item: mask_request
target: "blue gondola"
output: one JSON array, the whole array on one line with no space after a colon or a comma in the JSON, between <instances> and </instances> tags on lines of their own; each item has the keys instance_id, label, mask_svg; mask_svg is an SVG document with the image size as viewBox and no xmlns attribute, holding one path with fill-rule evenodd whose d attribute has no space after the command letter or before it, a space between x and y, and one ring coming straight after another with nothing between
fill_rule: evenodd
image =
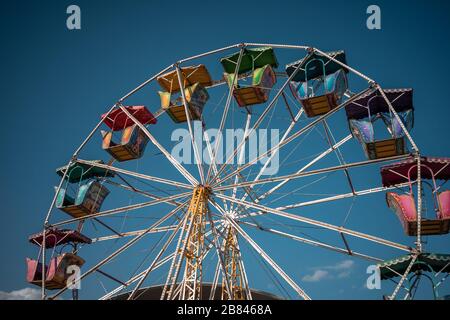
<instances>
[{"instance_id":1,"label":"blue gondola","mask_svg":"<svg viewBox=\"0 0 450 320\"><path fill-rule=\"evenodd\" d=\"M98 212L109 191L104 185L95 178L102 177L111 176L115 175L107 170L78 163L74 163L68 168L68 172L65 179L65 185L59 189L56 201L56 207L75 218L86 216ZM57 170L58 174L63 175L67 167L64 167ZM76 189L70 195L69 188Z\"/></svg>"},{"instance_id":2,"label":"blue gondola","mask_svg":"<svg viewBox=\"0 0 450 320\"><path fill-rule=\"evenodd\" d=\"M302 66L290 83L290 87L293 94L302 105L308 117L316 117L327 113L337 107L341 102L344 95L348 88L348 83L346 74L348 70L339 64L324 56L315 53L311 56L287 65L285 70L290 77L301 64ZM344 51L339 51L327 53L332 57L346 65L345 55Z\"/></svg>"}]
</instances>

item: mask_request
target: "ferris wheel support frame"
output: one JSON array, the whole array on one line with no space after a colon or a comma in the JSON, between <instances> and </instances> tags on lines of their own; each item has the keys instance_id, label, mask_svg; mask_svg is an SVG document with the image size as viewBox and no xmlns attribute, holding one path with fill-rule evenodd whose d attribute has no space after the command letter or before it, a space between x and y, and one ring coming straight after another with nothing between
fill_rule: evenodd
<instances>
[{"instance_id":1,"label":"ferris wheel support frame","mask_svg":"<svg viewBox=\"0 0 450 320\"><path fill-rule=\"evenodd\" d=\"M224 219L228 221L241 236L252 246L255 251L259 253L270 266L291 286L297 293L300 296L305 300L312 300L301 287L297 285L297 284L277 263L245 232L235 221L226 214L220 206L219 206L212 199L212 203L215 203L215 207L221 211L224 215Z\"/></svg>"},{"instance_id":2,"label":"ferris wheel support frame","mask_svg":"<svg viewBox=\"0 0 450 320\"><path fill-rule=\"evenodd\" d=\"M213 239L213 243L215 247L217 253L219 270L222 272L222 276L225 281L225 288L222 290L226 290L231 297L232 291L232 290L230 286L230 280L226 271L226 267L225 265L223 251L224 249L220 246L219 239L213 220L211 216L210 212L208 212L208 218L210 221L211 225L211 229L214 237ZM211 289L211 294L213 298L215 290ZM214 281L213 281L213 287L214 285Z\"/></svg>"}]
</instances>

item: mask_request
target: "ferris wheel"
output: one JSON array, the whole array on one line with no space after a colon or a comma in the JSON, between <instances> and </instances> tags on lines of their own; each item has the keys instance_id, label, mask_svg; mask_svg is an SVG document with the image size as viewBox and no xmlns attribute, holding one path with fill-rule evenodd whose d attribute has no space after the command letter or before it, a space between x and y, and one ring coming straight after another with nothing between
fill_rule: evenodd
<instances>
[{"instance_id":1,"label":"ferris wheel","mask_svg":"<svg viewBox=\"0 0 450 320\"><path fill-rule=\"evenodd\" d=\"M423 157L410 132L414 123L413 90L409 88L382 88L379 83L348 65L345 51L325 52L313 47L292 45L241 43L183 59L163 69L120 99L105 113L65 165L56 171L61 178L45 220L43 232L29 236L29 241L39 248L37 258L27 258L27 281L42 288L42 299L55 299L70 291L75 300L84 293L77 284L103 287L98 299L141 299L150 290L157 288L157 299L212 299L235 300L257 298L255 264L290 298L312 299L304 288L301 275L292 275L293 266L289 266L292 246L311 249L323 255L328 252L376 264L381 280L394 281L393 292L384 297L395 300L403 290L405 299L413 299L421 277L431 280L435 299L439 297L438 289L450 271L450 255L426 251L424 238L448 235L450 226L450 192L442 188L450 176L450 158ZM393 219L398 220L389 228L399 230L397 239L390 239L386 229ZM183 140L170 139L176 130ZM355 214L356 203L366 209ZM182 155L173 148L184 144ZM374 197L377 205L371 213ZM268 236L278 242L268 243Z\"/></svg>"}]
</instances>

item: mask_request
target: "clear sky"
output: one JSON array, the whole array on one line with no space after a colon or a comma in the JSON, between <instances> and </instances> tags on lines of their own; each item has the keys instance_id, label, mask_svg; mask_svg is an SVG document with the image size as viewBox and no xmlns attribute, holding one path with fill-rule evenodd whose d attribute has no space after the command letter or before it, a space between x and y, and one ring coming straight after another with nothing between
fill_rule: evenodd
<instances>
[{"instance_id":1,"label":"clear sky","mask_svg":"<svg viewBox=\"0 0 450 320\"><path fill-rule=\"evenodd\" d=\"M348 63L377 81L384 87L414 87L415 125L412 133L423 154L437 156L450 156L448 126L449 112L448 75L450 71L449 53L450 3L445 1L302 1L145 1L141 0L119 1L52 1L3 1L0 5L0 31L3 47L0 61L2 73L1 82L3 122L0 128L3 145L0 168L2 183L2 211L0 227L0 250L3 262L0 267L0 291L4 293L29 287L25 280L25 257L37 255L37 249L29 244L26 237L40 229L53 194L53 186L59 182L53 169L66 163L73 152L107 109L121 96L166 66L182 58L235 43L252 42L310 45L327 51L343 49L347 53ZM393 286L387 285L381 290L366 290L365 285L367 262L298 244L290 245L288 240L255 233L255 238L315 298L328 298L378 299ZM399 223L384 203L384 195L366 199L358 199L353 212L352 228L403 243L413 243L403 233ZM182 180L150 146L147 158L142 158L140 168L148 173ZM279 294L260 267L250 259L247 270L254 279L253 286ZM82 30L71 31L66 28L66 7L71 4L79 4L82 14ZM381 7L382 30L366 29L366 9L372 3ZM354 241L357 249L385 258L396 257L400 252ZM333 207L342 219L329 218L330 207L321 206L317 219L339 224L350 206L348 202ZM157 110L156 86L148 89L133 102L147 105L153 111ZM449 235L428 239L427 247L438 252L449 252ZM151 129L170 145L171 122L166 118ZM376 174L362 171L357 171L361 186L380 184ZM101 150L98 136L85 157L109 159ZM109 249L105 245L86 254L87 265L92 265L88 258L104 255ZM124 260L111 267L111 272L117 274L133 268ZM118 194L104 208L130 204L134 199L120 199ZM280 54L280 68L303 55ZM218 56L211 60L214 79L220 77ZM336 129L338 138L348 134L347 124L341 123ZM361 159L361 149L349 148L350 158ZM325 183L321 192L333 194L333 183ZM84 296L92 299L100 292L93 289ZM284 129L288 123L278 119L274 125ZM321 238L332 242L337 239L330 237ZM306 149L306 156L315 153ZM58 220L66 218L59 212ZM135 254L146 248L143 244ZM450 292L448 284L442 291ZM214 97L212 101L219 102L220 97ZM217 121L209 127L219 126Z\"/></svg>"}]
</instances>

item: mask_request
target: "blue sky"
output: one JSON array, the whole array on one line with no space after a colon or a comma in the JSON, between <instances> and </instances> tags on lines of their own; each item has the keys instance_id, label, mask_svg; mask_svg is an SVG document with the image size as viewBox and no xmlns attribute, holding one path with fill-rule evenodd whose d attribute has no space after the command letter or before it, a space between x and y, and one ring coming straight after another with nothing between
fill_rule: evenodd
<instances>
[{"instance_id":1,"label":"blue sky","mask_svg":"<svg viewBox=\"0 0 450 320\"><path fill-rule=\"evenodd\" d=\"M384 87L414 87L415 115L414 139L424 155L448 156L450 144L448 137L448 78L450 63L446 56L450 45L448 39L450 3L441 1L319 1L141 1L61 1L12 1L1 3L0 31L3 44L1 57L3 120L0 130L4 147L0 160L3 185L0 249L4 261L0 267L0 291L9 292L29 287L25 280L25 256L35 256L37 249L28 244L27 237L41 228L57 179L53 169L67 162L73 152L107 109L121 96L166 66L182 58L232 44L243 42L255 42L309 45L326 50L346 50L348 63L377 81ZM247 230L315 298L328 298L378 299L393 286L387 285L381 291L364 289L366 262L309 247L265 234L254 233ZM403 243L413 243L402 232L400 225L384 203L384 195L357 200L352 215L351 228ZM123 166L168 178L183 179L150 147L141 162ZM350 206L351 201L330 207L320 206L317 219L339 224ZM254 287L278 293L258 264L249 262L248 272L252 274ZM66 28L66 7L73 3L80 6L82 14L82 30L70 31ZM382 29L371 31L366 28L366 8L371 4L379 4L382 14ZM144 104L153 111L157 110L156 86L151 86L130 102ZM355 241L357 249L385 258L394 257L398 252ZM165 117L152 130L170 146L171 122ZM427 247L434 251L449 252L449 235L428 239ZM376 169L369 172L358 170L357 179L362 187L379 183ZM98 136L87 148L85 158L108 158L100 149ZM105 206L113 207L139 200L116 194ZM338 138L348 134L347 125L338 119L330 120ZM302 57L303 53L279 53L280 69L287 63ZM132 269L125 258L110 268L112 273L119 274L124 270ZM86 260L108 252L108 246L87 249ZM215 79L221 76L217 56L207 61ZM363 160L359 146L352 145L347 151L350 159ZM333 182L325 183L318 188L323 192L334 193ZM313 142L308 143L304 155L310 155L317 151ZM280 116L271 124L284 129L287 123ZM244 123L243 116L236 112L235 128ZM98 295L98 288L84 293L88 299ZM136 249L135 256L149 247L150 241ZM336 242L335 235L326 235L323 240ZM211 113L212 127L218 127L217 118ZM214 96L210 102L218 104L221 96ZM85 286L92 288L100 286L94 281ZM55 211L55 220L66 218ZM242 247L243 251L252 256L248 247ZM337 214L330 217L330 209ZM291 197L285 201L296 201Z\"/></svg>"}]
</instances>

